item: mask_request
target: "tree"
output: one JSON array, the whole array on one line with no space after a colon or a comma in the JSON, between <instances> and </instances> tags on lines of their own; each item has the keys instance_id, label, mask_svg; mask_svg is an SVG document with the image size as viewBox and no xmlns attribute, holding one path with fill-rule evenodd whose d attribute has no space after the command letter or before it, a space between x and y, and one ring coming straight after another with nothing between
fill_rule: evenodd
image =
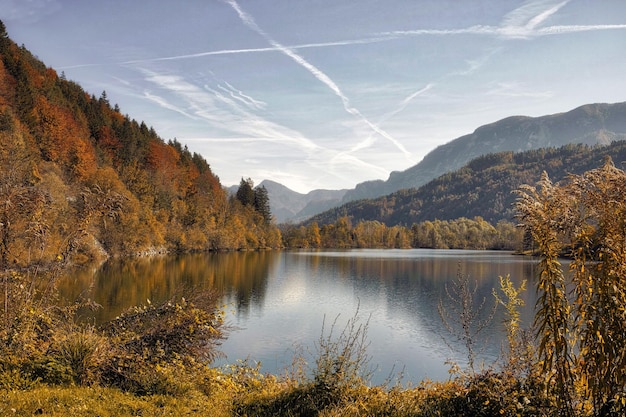
<instances>
[{"instance_id":1,"label":"tree","mask_svg":"<svg viewBox=\"0 0 626 417\"><path fill-rule=\"evenodd\" d=\"M271 221L271 211L269 202L269 198L267 190L265 186L261 186L254 189L254 209L262 215L265 222L268 225Z\"/></svg>"},{"instance_id":2,"label":"tree","mask_svg":"<svg viewBox=\"0 0 626 417\"><path fill-rule=\"evenodd\" d=\"M249 205L253 205L255 198L253 186L254 184L253 182L249 177L246 181L242 178L238 189L236 193L236 199L241 202L241 204L245 206Z\"/></svg>"},{"instance_id":3,"label":"tree","mask_svg":"<svg viewBox=\"0 0 626 417\"><path fill-rule=\"evenodd\" d=\"M10 42L6 28L5 24L0 20L0 54L4 54Z\"/></svg>"},{"instance_id":4,"label":"tree","mask_svg":"<svg viewBox=\"0 0 626 417\"><path fill-rule=\"evenodd\" d=\"M306 240L309 246L315 248L319 248L321 244L320 228L316 222L311 223L306 229Z\"/></svg>"}]
</instances>

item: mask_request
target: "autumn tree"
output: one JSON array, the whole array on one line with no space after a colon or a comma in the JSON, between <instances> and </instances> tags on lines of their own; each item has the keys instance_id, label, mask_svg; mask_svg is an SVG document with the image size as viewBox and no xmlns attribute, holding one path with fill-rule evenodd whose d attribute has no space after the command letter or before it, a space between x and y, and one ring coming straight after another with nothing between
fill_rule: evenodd
<instances>
[{"instance_id":1,"label":"autumn tree","mask_svg":"<svg viewBox=\"0 0 626 417\"><path fill-rule=\"evenodd\" d=\"M306 240L309 246L313 248L319 248L321 244L321 240L320 231L319 225L315 222L313 222L307 227L305 232Z\"/></svg>"},{"instance_id":2,"label":"autumn tree","mask_svg":"<svg viewBox=\"0 0 626 417\"><path fill-rule=\"evenodd\" d=\"M0 54L4 54L10 44L5 24L0 20Z\"/></svg>"},{"instance_id":3,"label":"autumn tree","mask_svg":"<svg viewBox=\"0 0 626 417\"><path fill-rule=\"evenodd\" d=\"M24 253L28 251L29 244L37 235L40 239L44 239L48 226L45 220L45 214L44 210L47 203L46 195L34 185L35 179L32 174L32 160L27 151L18 145L4 142L0 147L0 270L6 269L10 263L21 264L25 259ZM5 135L0 135L0 138L6 139Z\"/></svg>"}]
</instances>

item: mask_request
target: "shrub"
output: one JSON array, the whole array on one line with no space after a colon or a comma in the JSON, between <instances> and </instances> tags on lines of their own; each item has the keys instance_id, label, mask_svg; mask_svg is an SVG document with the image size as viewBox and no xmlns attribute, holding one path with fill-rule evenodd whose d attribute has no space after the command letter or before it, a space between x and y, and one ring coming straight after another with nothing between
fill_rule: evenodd
<instances>
[{"instance_id":1,"label":"shrub","mask_svg":"<svg viewBox=\"0 0 626 417\"><path fill-rule=\"evenodd\" d=\"M53 336L53 341L48 354L50 358L49 365L56 365L65 371L72 383L79 385L90 385L99 381L103 366L110 357L110 347L107 338L91 326L87 325L82 326L68 325L57 329Z\"/></svg>"},{"instance_id":2,"label":"shrub","mask_svg":"<svg viewBox=\"0 0 626 417\"><path fill-rule=\"evenodd\" d=\"M314 367L311 371L311 378L300 380L303 374L296 369L296 378L285 378L282 389L269 395L265 393L240 398L235 405L235 415L276 416L318 416L332 409L339 409L353 402L357 393L364 388L369 381L371 371L368 367L370 358L367 354L367 334L368 322L362 324L358 318L358 310L337 335L335 331L339 317L332 323L329 333L323 327L317 346L317 354Z\"/></svg>"},{"instance_id":3,"label":"shrub","mask_svg":"<svg viewBox=\"0 0 626 417\"><path fill-rule=\"evenodd\" d=\"M182 297L178 300L172 299L159 305L148 304L144 306L133 308L102 327L103 332L109 339L112 351L110 360L103 372L103 381L108 384L137 393L143 394L168 391L170 382L175 392L180 389L180 385L175 383L177 379L177 372L182 374L188 364L192 368L197 362L207 364L211 362L221 353L216 349L226 332L223 322L223 313L217 307L217 295L211 291L196 292L191 300Z\"/></svg>"}]
</instances>

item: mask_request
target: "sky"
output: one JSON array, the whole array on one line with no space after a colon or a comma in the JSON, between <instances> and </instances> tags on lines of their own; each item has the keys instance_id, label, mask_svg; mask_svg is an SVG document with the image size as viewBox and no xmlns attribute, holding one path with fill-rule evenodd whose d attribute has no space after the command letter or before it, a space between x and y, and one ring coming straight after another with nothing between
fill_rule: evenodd
<instances>
[{"instance_id":1,"label":"sky","mask_svg":"<svg viewBox=\"0 0 626 417\"><path fill-rule=\"evenodd\" d=\"M391 171L402 171L418 163L431 150L481 126L512 115L539 116L567 111L584 104L626 102L626 2L622 0L535 0L529 1L379 0L0 0L0 16L13 40L98 98L104 90L109 100L132 118L153 127L164 140L176 139L204 157L225 186L238 184L242 178L250 178L257 184L267 178L302 193L315 189L351 188L363 181L388 178Z\"/></svg>"}]
</instances>

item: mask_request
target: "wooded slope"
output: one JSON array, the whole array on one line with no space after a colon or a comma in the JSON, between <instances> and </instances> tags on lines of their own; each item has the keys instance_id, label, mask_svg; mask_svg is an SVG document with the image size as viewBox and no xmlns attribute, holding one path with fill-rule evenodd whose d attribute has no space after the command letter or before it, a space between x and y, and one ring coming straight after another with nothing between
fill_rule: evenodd
<instances>
[{"instance_id":1,"label":"wooded slope","mask_svg":"<svg viewBox=\"0 0 626 417\"><path fill-rule=\"evenodd\" d=\"M579 174L602 165L605 157L610 155L618 167L626 158L626 141L616 141L606 146L566 145L562 147L533 150L520 153L502 152L478 157L459 170L445 174L417 189L405 189L379 198L354 201L315 216L306 223L316 222L321 225L333 223L339 218L346 216L353 222L372 220L379 221L389 226L398 225L410 226L415 223L431 220L449 220L463 217L472 218L479 216L494 225L500 220L513 220L514 210L512 205L517 197L511 192L523 184L535 184L540 178L542 172L546 171L555 182L570 174Z\"/></svg>"},{"instance_id":2,"label":"wooded slope","mask_svg":"<svg viewBox=\"0 0 626 417\"><path fill-rule=\"evenodd\" d=\"M41 62L24 47L19 47L8 37L4 25L0 23L0 255L3 265L50 261L62 258L71 252L91 258L99 254L116 255L158 250L179 251L280 247L280 234L274 226L263 222L254 208L228 198L219 180L203 157L190 151L174 139L166 142L152 128L121 113L117 105L111 106L104 91L98 99Z\"/></svg>"}]
</instances>

